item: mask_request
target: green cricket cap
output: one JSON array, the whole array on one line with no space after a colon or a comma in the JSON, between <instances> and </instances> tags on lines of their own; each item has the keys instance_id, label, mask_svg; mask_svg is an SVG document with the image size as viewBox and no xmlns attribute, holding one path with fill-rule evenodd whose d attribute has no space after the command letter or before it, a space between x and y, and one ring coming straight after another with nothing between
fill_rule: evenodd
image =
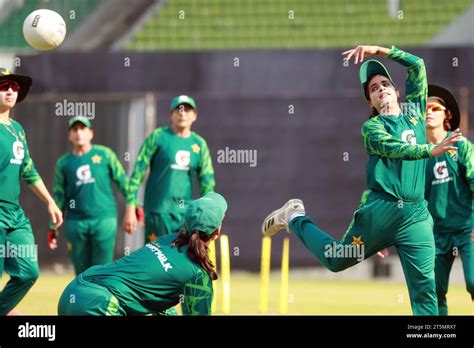
<instances>
[{"instance_id":1,"label":"green cricket cap","mask_svg":"<svg viewBox=\"0 0 474 348\"><path fill-rule=\"evenodd\" d=\"M179 95L181 96L174 97L171 102L170 107L170 112L177 108L179 106L183 104L186 104L190 106L195 110L197 110L196 105L196 104L193 98L186 95Z\"/></svg>"},{"instance_id":2,"label":"green cricket cap","mask_svg":"<svg viewBox=\"0 0 474 348\"><path fill-rule=\"evenodd\" d=\"M78 122L83 124L83 125L87 127L92 128L92 126L91 122L87 117L83 116L75 116L71 118L68 123L68 129L72 128L73 125Z\"/></svg>"},{"instance_id":3,"label":"green cricket cap","mask_svg":"<svg viewBox=\"0 0 474 348\"><path fill-rule=\"evenodd\" d=\"M185 225L188 232L201 231L209 235L215 232L218 227L222 224L222 221L227 210L227 203L224 197L218 193L211 192L198 199L191 202L188 207L185 214Z\"/></svg>"},{"instance_id":4,"label":"green cricket cap","mask_svg":"<svg viewBox=\"0 0 474 348\"><path fill-rule=\"evenodd\" d=\"M376 75L381 75L385 76L390 80L394 87L396 87L388 71L383 64L376 60L366 60L361 66L359 72L360 83L361 83L365 96L368 100L369 98L368 92L366 87L367 83L371 76Z\"/></svg>"}]
</instances>

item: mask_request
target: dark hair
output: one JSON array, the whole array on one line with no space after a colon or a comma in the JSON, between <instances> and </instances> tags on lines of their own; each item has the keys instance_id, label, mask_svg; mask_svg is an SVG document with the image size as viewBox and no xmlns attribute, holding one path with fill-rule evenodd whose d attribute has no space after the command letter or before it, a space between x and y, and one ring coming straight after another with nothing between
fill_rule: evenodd
<instances>
[{"instance_id":1,"label":"dark hair","mask_svg":"<svg viewBox=\"0 0 474 348\"><path fill-rule=\"evenodd\" d=\"M444 129L447 131L450 131L452 127L450 122L453 116L452 115L451 111L447 108L446 107L445 114L446 116L443 122Z\"/></svg>"},{"instance_id":2,"label":"dark hair","mask_svg":"<svg viewBox=\"0 0 474 348\"><path fill-rule=\"evenodd\" d=\"M371 75L370 75L366 82L364 90L365 94L367 100L370 101L370 94L368 89L370 82L377 74L373 74ZM379 113L375 107L372 107L372 110L370 116L369 114L369 118L371 118L377 116Z\"/></svg>"},{"instance_id":3,"label":"dark hair","mask_svg":"<svg viewBox=\"0 0 474 348\"><path fill-rule=\"evenodd\" d=\"M199 231L193 231L192 233L188 233L185 229L182 229L176 239L172 242L171 246L177 246L180 252L182 247L188 245L188 249L186 253L189 258L194 262L200 265L210 276L212 280L217 280L218 276L216 271L214 265L210 259L209 254L209 249L205 243L209 241L215 234L209 235L203 232Z\"/></svg>"}]
</instances>

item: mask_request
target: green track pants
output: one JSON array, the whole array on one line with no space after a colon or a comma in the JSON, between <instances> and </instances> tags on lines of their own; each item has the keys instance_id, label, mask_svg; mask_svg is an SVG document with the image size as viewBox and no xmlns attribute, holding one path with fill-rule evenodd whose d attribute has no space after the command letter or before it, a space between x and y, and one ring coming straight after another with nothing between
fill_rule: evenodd
<instances>
[{"instance_id":1,"label":"green track pants","mask_svg":"<svg viewBox=\"0 0 474 348\"><path fill-rule=\"evenodd\" d=\"M0 315L7 315L23 298L36 281L39 275L37 248L31 226L22 209L13 211L9 211L7 215L5 210L0 211L1 220L0 227L0 278L4 271L11 277L0 293Z\"/></svg>"},{"instance_id":2,"label":"green track pants","mask_svg":"<svg viewBox=\"0 0 474 348\"><path fill-rule=\"evenodd\" d=\"M117 218L113 217L98 218L79 220L67 219L65 223L65 232L68 243L69 254L75 270L75 274L80 274L92 266L106 264L113 261L117 228Z\"/></svg>"},{"instance_id":3,"label":"green track pants","mask_svg":"<svg viewBox=\"0 0 474 348\"><path fill-rule=\"evenodd\" d=\"M433 233L433 221L427 209L427 201L409 202L398 201L385 194L370 192L363 199L359 208L354 214L353 219L346 233L340 241L336 241L322 230L308 217L299 217L292 219L289 225L291 230L312 254L316 256L325 267L334 272L342 271L356 264L381 250L390 246L395 245L399 254L409 292L412 310L414 315L438 315L438 309L434 274L435 256L435 249Z\"/></svg>"},{"instance_id":4,"label":"green track pants","mask_svg":"<svg viewBox=\"0 0 474 348\"><path fill-rule=\"evenodd\" d=\"M471 229L465 231L461 231L457 233L435 233L436 252L435 269L436 289L438 300L439 315L448 315L448 310L446 296L448 291L449 277L450 273L455 257L459 255L461 257L466 285L466 288L470 295L472 300L474 300L474 243L471 239Z\"/></svg>"},{"instance_id":5,"label":"green track pants","mask_svg":"<svg viewBox=\"0 0 474 348\"><path fill-rule=\"evenodd\" d=\"M116 297L106 288L97 284L92 283L85 280L79 275L66 287L61 296L58 305L58 315L69 315L114 316L126 315L125 311L121 307Z\"/></svg>"}]
</instances>

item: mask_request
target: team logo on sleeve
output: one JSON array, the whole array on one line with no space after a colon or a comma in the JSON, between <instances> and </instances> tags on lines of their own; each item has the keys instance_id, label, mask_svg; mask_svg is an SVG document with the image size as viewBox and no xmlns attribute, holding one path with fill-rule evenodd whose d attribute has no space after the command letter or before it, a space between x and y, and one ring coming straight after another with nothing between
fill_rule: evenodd
<instances>
[{"instance_id":1,"label":"team logo on sleeve","mask_svg":"<svg viewBox=\"0 0 474 348\"><path fill-rule=\"evenodd\" d=\"M191 155L189 151L182 150L178 150L175 156L175 159L176 163L170 165L172 169L188 171L190 169L189 166L191 159Z\"/></svg>"},{"instance_id":2,"label":"team logo on sleeve","mask_svg":"<svg viewBox=\"0 0 474 348\"><path fill-rule=\"evenodd\" d=\"M442 161L436 163L433 168L433 172L436 179L436 180L432 181L432 185L441 184L453 180L453 177L449 177L449 172L447 166L446 161Z\"/></svg>"},{"instance_id":3,"label":"team logo on sleeve","mask_svg":"<svg viewBox=\"0 0 474 348\"><path fill-rule=\"evenodd\" d=\"M91 169L89 164L88 164L80 166L77 170L76 175L79 181L76 181L76 186L80 186L84 184L94 183L96 181L95 180L92 176Z\"/></svg>"},{"instance_id":4,"label":"team logo on sleeve","mask_svg":"<svg viewBox=\"0 0 474 348\"><path fill-rule=\"evenodd\" d=\"M415 145L416 143L416 139L414 130L410 129L411 130L404 130L401 136L402 141Z\"/></svg>"},{"instance_id":5,"label":"team logo on sleeve","mask_svg":"<svg viewBox=\"0 0 474 348\"><path fill-rule=\"evenodd\" d=\"M12 150L14 158L10 160L10 163L17 164L22 164L25 154L24 146L22 142L18 141L15 141L13 144Z\"/></svg>"}]
</instances>

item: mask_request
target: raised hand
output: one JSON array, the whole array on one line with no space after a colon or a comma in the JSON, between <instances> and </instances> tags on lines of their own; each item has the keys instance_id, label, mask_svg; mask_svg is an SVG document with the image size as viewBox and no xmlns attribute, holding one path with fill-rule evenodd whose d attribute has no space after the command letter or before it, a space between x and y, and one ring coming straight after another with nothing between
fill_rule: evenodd
<instances>
[{"instance_id":1,"label":"raised hand","mask_svg":"<svg viewBox=\"0 0 474 348\"><path fill-rule=\"evenodd\" d=\"M451 150L457 151L457 147L452 146L452 144L462 141L462 140L458 138L458 137L462 135L462 134L459 128L458 128L447 137L439 144L432 149L432 153L433 157L438 157Z\"/></svg>"},{"instance_id":2,"label":"raised hand","mask_svg":"<svg viewBox=\"0 0 474 348\"><path fill-rule=\"evenodd\" d=\"M348 60L350 60L354 55L354 64L361 63L365 57L378 54L382 48L379 46L360 45L344 52L341 54Z\"/></svg>"}]
</instances>

